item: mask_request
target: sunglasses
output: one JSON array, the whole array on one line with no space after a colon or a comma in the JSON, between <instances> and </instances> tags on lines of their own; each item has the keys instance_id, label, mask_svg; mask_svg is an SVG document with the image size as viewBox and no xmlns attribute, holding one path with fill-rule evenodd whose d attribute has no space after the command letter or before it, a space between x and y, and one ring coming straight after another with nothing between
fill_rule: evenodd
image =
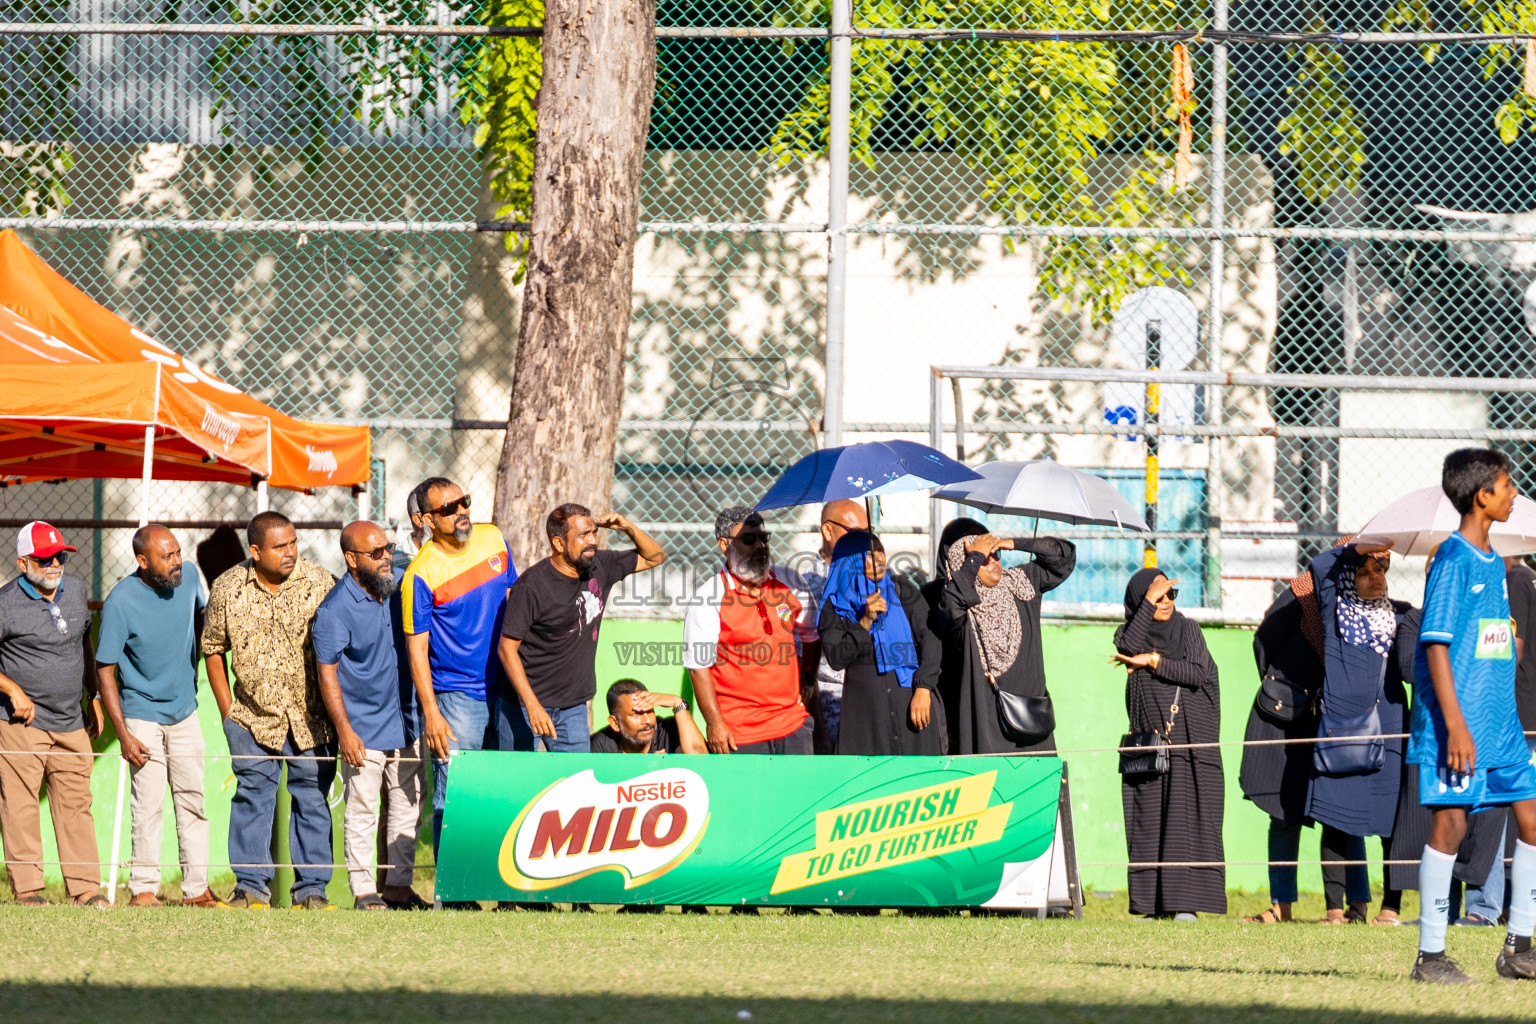
<instances>
[{"instance_id":1,"label":"sunglasses","mask_svg":"<svg viewBox=\"0 0 1536 1024\"><path fill-rule=\"evenodd\" d=\"M388 544L371 550L359 549L343 549L353 554L365 555L374 561L381 561L392 556L395 550L395 544Z\"/></svg>"},{"instance_id":2,"label":"sunglasses","mask_svg":"<svg viewBox=\"0 0 1536 1024\"><path fill-rule=\"evenodd\" d=\"M60 634L67 634L69 625L61 610L56 604L50 603L48 609L55 627Z\"/></svg>"},{"instance_id":3,"label":"sunglasses","mask_svg":"<svg viewBox=\"0 0 1536 1024\"><path fill-rule=\"evenodd\" d=\"M471 496L465 493L458 499L446 503L436 508L428 509L427 514L445 517L452 516L461 510L466 511L471 507Z\"/></svg>"},{"instance_id":4,"label":"sunglasses","mask_svg":"<svg viewBox=\"0 0 1536 1024\"><path fill-rule=\"evenodd\" d=\"M747 546L754 546L761 543L766 543L770 537L770 533L766 531L759 531L755 532L743 532L738 534L735 539L738 543Z\"/></svg>"},{"instance_id":5,"label":"sunglasses","mask_svg":"<svg viewBox=\"0 0 1536 1024\"><path fill-rule=\"evenodd\" d=\"M1166 593L1164 599L1171 601L1176 599L1179 595L1179 588L1171 588Z\"/></svg>"},{"instance_id":6,"label":"sunglasses","mask_svg":"<svg viewBox=\"0 0 1536 1024\"><path fill-rule=\"evenodd\" d=\"M46 568L51 567L62 567L68 562L68 552L59 552L54 555L47 558L39 558L35 556L27 556L30 560L40 567Z\"/></svg>"}]
</instances>

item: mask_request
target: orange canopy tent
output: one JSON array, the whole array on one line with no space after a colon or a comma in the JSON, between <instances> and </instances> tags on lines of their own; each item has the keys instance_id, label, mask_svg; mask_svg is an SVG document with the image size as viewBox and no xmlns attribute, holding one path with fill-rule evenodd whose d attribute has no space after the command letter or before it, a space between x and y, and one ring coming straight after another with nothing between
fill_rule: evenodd
<instances>
[{"instance_id":1,"label":"orange canopy tent","mask_svg":"<svg viewBox=\"0 0 1536 1024\"><path fill-rule=\"evenodd\" d=\"M141 520L147 515L147 484L150 479L251 483L257 479L285 489L308 490L323 486L364 484L370 476L370 441L368 428L311 423L292 419L212 375L84 295L7 230L0 233L0 480L10 483L63 478L141 477L147 483Z\"/></svg>"}]
</instances>

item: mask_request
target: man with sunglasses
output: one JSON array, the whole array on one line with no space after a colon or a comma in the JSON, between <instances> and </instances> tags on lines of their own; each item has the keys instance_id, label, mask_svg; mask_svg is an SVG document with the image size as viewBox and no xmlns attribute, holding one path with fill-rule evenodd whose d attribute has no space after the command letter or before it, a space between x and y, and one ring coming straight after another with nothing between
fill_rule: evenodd
<instances>
[{"instance_id":1,"label":"man with sunglasses","mask_svg":"<svg viewBox=\"0 0 1536 1024\"><path fill-rule=\"evenodd\" d=\"M721 510L714 529L725 565L699 588L685 615L683 663L689 674L706 727L710 753L812 754L814 725L801 699L800 658L803 645L820 637L806 617L793 588L804 587L798 576L770 562L768 530L760 515L745 505Z\"/></svg>"},{"instance_id":2,"label":"man with sunglasses","mask_svg":"<svg viewBox=\"0 0 1536 1024\"><path fill-rule=\"evenodd\" d=\"M412 561L401 583L402 621L416 694L422 710L423 739L433 758L434 850L439 840L451 753L461 750L496 749L492 702L497 697L503 676L496 646L508 591L518 575L501 531L492 524L472 524L469 513L472 498L451 480L436 476L420 483L422 515L431 536Z\"/></svg>"},{"instance_id":3,"label":"man with sunglasses","mask_svg":"<svg viewBox=\"0 0 1536 1024\"><path fill-rule=\"evenodd\" d=\"M321 691L337 733L344 794L344 844L349 883L358 910L417 907L423 903L412 891L413 868L425 773L419 722L403 635L399 589L404 572L392 566L393 547L381 525L359 521L344 527L339 540L348 572L316 609L313 633ZM374 851L381 783L387 789L384 855L389 865L381 894L370 864Z\"/></svg>"},{"instance_id":4,"label":"man with sunglasses","mask_svg":"<svg viewBox=\"0 0 1536 1024\"><path fill-rule=\"evenodd\" d=\"M75 904L104 907L108 904L99 891L100 870L91 807L91 735L100 735L103 719L95 688L86 587L82 580L64 570L69 554L76 551L51 524L33 521L22 528L17 539L17 578L0 588L0 750L25 753L0 753L0 836L10 883L18 904L44 906L43 848L39 812L39 790L45 781L66 891ZM84 697L90 709L88 716L81 708Z\"/></svg>"}]
</instances>

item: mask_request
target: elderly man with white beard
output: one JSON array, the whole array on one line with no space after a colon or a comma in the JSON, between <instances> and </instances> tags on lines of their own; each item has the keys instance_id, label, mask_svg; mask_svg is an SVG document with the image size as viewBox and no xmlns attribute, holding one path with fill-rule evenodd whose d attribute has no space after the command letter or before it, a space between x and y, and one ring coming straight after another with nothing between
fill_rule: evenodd
<instances>
[{"instance_id":1,"label":"elderly man with white beard","mask_svg":"<svg viewBox=\"0 0 1536 1024\"><path fill-rule=\"evenodd\" d=\"M745 506L733 506L719 513L714 530L725 564L700 587L686 612L684 638L684 667L689 671L699 708L705 719L707 744L711 753L812 754L813 722L801 699L800 662L801 643L815 640L814 627L808 626L795 593L800 581L791 571L771 564L768 531L760 515Z\"/></svg>"},{"instance_id":2,"label":"elderly man with white beard","mask_svg":"<svg viewBox=\"0 0 1536 1024\"><path fill-rule=\"evenodd\" d=\"M42 861L44 854L39 815L39 790L45 781L67 894L75 904L103 908L108 904L99 891L100 870L91 807L91 735L100 735L104 716L95 695L94 665L85 582L63 569L75 547L67 545L57 529L46 522L30 522L18 534L16 567L21 575L0 588L0 751L0 825L7 871L17 904L45 906Z\"/></svg>"}]
</instances>

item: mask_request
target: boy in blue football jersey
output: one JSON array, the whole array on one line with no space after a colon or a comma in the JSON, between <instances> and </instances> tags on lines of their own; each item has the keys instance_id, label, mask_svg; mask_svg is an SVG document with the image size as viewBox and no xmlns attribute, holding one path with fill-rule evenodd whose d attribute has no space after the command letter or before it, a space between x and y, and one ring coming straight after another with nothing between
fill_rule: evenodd
<instances>
[{"instance_id":1,"label":"boy in blue football jersey","mask_svg":"<svg viewBox=\"0 0 1536 1024\"><path fill-rule=\"evenodd\" d=\"M1531 938L1536 921L1536 774L1517 714L1514 689L1516 654L1502 560L1488 541L1491 524L1509 519L1517 494L1507 457L1491 449L1468 449L1453 451L1443 462L1442 489L1461 516L1460 528L1437 550L1428 578L1416 658L1416 690L1408 761L1419 766L1420 802L1434 815L1430 841L1422 852L1420 871L1421 916L1419 953L1411 977L1428 983L1464 983L1472 981L1445 953L1449 893L1457 851L1467 829L1467 815L1486 807L1511 806L1518 824L1507 938L1495 964L1499 976L1536 980L1536 957Z\"/></svg>"}]
</instances>

